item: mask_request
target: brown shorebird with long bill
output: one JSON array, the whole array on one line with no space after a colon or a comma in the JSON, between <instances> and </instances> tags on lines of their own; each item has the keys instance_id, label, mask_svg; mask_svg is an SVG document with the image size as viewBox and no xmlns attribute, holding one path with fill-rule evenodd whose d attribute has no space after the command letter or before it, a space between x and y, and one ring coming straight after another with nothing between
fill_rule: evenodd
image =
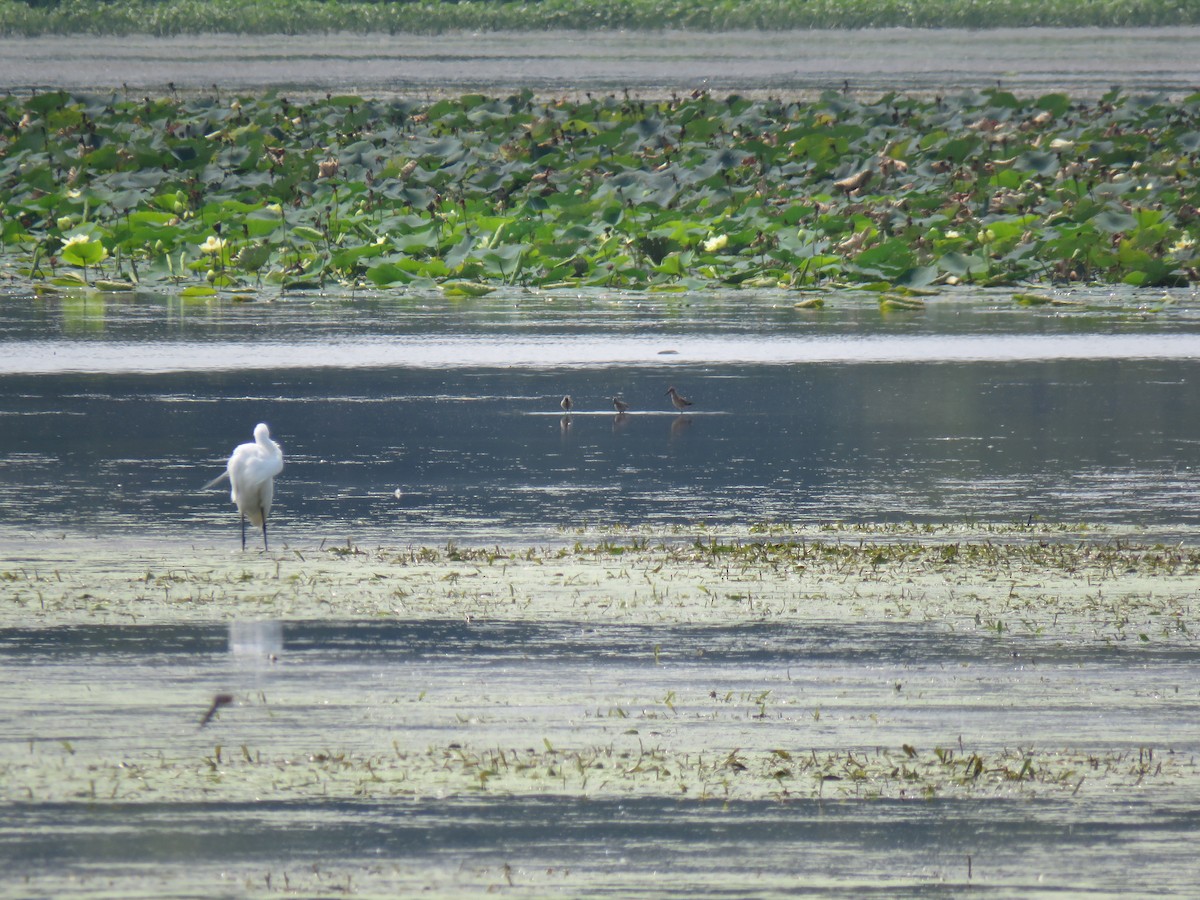
<instances>
[{"instance_id":1,"label":"brown shorebird with long bill","mask_svg":"<svg viewBox=\"0 0 1200 900\"><path fill-rule=\"evenodd\" d=\"M680 395L674 386L670 386L666 393L671 399L671 401L677 411L682 413L689 407L693 405L692 401Z\"/></svg>"}]
</instances>

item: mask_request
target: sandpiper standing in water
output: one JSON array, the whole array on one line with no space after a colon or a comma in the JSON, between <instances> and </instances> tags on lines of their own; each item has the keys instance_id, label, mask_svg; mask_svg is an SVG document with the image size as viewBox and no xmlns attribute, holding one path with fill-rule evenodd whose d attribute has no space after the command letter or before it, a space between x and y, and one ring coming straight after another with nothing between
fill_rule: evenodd
<instances>
[{"instance_id":1,"label":"sandpiper standing in water","mask_svg":"<svg viewBox=\"0 0 1200 900\"><path fill-rule=\"evenodd\" d=\"M681 413L689 407L693 405L692 401L680 395L677 391L675 387L671 386L667 390L666 394L670 396L673 405L677 411Z\"/></svg>"},{"instance_id":2,"label":"sandpiper standing in water","mask_svg":"<svg viewBox=\"0 0 1200 900\"><path fill-rule=\"evenodd\" d=\"M612 397L612 404L617 414L622 415L626 414L629 408L628 403L617 397Z\"/></svg>"},{"instance_id":3,"label":"sandpiper standing in water","mask_svg":"<svg viewBox=\"0 0 1200 900\"><path fill-rule=\"evenodd\" d=\"M565 413L570 414L573 408L573 404L570 395L564 395L560 403L560 406Z\"/></svg>"}]
</instances>

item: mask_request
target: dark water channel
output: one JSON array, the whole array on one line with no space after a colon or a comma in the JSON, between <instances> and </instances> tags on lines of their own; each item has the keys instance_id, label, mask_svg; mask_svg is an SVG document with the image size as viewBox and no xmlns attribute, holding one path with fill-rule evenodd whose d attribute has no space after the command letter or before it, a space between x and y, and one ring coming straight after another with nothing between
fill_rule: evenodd
<instances>
[{"instance_id":1,"label":"dark water channel","mask_svg":"<svg viewBox=\"0 0 1200 900\"><path fill-rule=\"evenodd\" d=\"M200 489L259 420L269 423L287 458L271 523L279 541L288 543L530 540L592 526L860 522L1089 522L1185 530L1196 523L1200 398L1194 388L1200 357L1200 318L1193 297L1080 295L1085 306L1036 309L1017 306L1005 292L937 299L920 313L880 313L869 297L838 299L823 311L797 310L790 296L537 298L513 295L453 305L437 298L371 299L297 298L269 304L186 305L178 301L9 298L0 304L0 527L9 532L136 534L189 541L234 540L235 515L226 495ZM672 384L695 404L679 416L664 393ZM631 404L627 416L613 413L613 395ZM562 416L558 401L572 395L574 414Z\"/></svg>"}]
</instances>

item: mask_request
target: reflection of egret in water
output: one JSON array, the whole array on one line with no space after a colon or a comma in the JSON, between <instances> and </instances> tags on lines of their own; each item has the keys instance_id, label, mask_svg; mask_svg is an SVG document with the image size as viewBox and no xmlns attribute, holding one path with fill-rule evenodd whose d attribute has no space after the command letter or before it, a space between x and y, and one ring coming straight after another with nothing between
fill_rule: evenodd
<instances>
[{"instance_id":1,"label":"reflection of egret in water","mask_svg":"<svg viewBox=\"0 0 1200 900\"><path fill-rule=\"evenodd\" d=\"M282 623L278 620L257 620L255 621L232 621L229 625L228 646L231 656L240 662L274 662L283 651L283 634Z\"/></svg>"},{"instance_id":2,"label":"reflection of egret in water","mask_svg":"<svg viewBox=\"0 0 1200 900\"><path fill-rule=\"evenodd\" d=\"M284 649L283 629L282 622L278 620L245 620L229 622L229 653L238 669L254 671L256 684L258 674L268 670L277 662Z\"/></svg>"},{"instance_id":3,"label":"reflection of egret in water","mask_svg":"<svg viewBox=\"0 0 1200 900\"><path fill-rule=\"evenodd\" d=\"M242 684L243 688L258 687L258 674L275 663L283 650L283 634L282 623L277 620L261 620L257 621L231 621L228 628L228 653L238 669L244 671L248 669L254 671L253 684ZM236 698L233 692L223 691L214 695L210 705L199 723L201 729L216 717L220 709L235 704Z\"/></svg>"}]
</instances>

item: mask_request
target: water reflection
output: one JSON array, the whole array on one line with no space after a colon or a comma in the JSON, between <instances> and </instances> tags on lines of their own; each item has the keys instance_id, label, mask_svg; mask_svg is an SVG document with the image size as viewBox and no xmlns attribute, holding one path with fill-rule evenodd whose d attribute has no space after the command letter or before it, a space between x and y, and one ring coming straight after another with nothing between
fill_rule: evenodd
<instances>
[{"instance_id":1,"label":"water reflection","mask_svg":"<svg viewBox=\"0 0 1200 900\"><path fill-rule=\"evenodd\" d=\"M299 368L370 369L420 368L458 370L468 361L476 368L518 368L561 371L653 365L664 338L611 336L599 341L592 335L529 336L519 339L497 335L410 336L340 340L336 342L272 340L266 333L260 341L196 342L165 341L96 343L71 340L35 341L14 345L0 362L0 375L218 373L286 370ZM672 335L671 367L705 364L747 365L998 362L1009 363L1084 360L1184 360L1200 357L1200 334L969 335L839 336L778 334L758 336Z\"/></svg>"},{"instance_id":2,"label":"water reflection","mask_svg":"<svg viewBox=\"0 0 1200 900\"><path fill-rule=\"evenodd\" d=\"M283 652L283 623L277 620L245 621L241 619L229 622L229 652L235 659L252 662L273 661Z\"/></svg>"},{"instance_id":3,"label":"water reflection","mask_svg":"<svg viewBox=\"0 0 1200 900\"><path fill-rule=\"evenodd\" d=\"M1083 520L1166 526L1192 523L1197 498L1192 476L1200 437L1200 399L1191 388L1200 358L1200 321L1194 301L1184 295L1150 313L1140 294L1069 310L1031 311L986 295L930 305L926 313L898 317L850 303L812 315L780 304L597 296L535 307L517 297L451 307L417 299L206 309L196 316L145 298L100 306L104 328L76 337L76 311L45 301L0 304L0 446L0 513L9 529L135 533L236 543L237 518L218 494L198 490L222 466L230 442L264 420L288 449L272 519L282 542L513 539L591 525L758 522ZM663 392L672 384L697 404L679 415ZM240 339L252 321L258 343ZM558 407L565 393L574 399L569 414ZM614 396L632 411L614 415Z\"/></svg>"},{"instance_id":4,"label":"water reflection","mask_svg":"<svg viewBox=\"0 0 1200 900\"><path fill-rule=\"evenodd\" d=\"M1172 787L1150 775L1146 791L1093 788L1094 770L1071 771L1088 782L1078 796L1042 778L1000 793L994 782L922 799L858 799L839 777L815 797L813 773L800 766L779 776L777 795L764 799L719 779L681 792L669 775L650 793L606 787L609 767L632 768L646 753L690 760L741 753L748 758L894 753L917 735L920 752L964 745L991 761L1008 747L1059 748L1065 740L1119 756L1127 781L1149 745L1186 756L1197 743L1194 693L1186 688L1198 662L1194 646L1049 640L1037 634L934 627L923 621L751 622L727 625L387 619L287 622L288 658L247 684L242 655L283 644L279 622L251 622L218 626L83 625L61 629L0 628L0 674L7 686L0 735L6 765L27 780L30 762L48 767L51 778L75 778L82 793L69 804L18 793L0 821L0 853L13 879L35 881L41 895L110 894L116 877L123 896L227 894L210 880L232 871L240 887L287 860L298 869L352 868L357 885L385 858L384 896L437 880L461 888L473 868L513 866L526 883L534 872L570 868L571 882L628 894L629 876L649 884L646 866L663 866L691 897L743 896L748 884L764 878L762 896L787 896L814 871L824 872L832 896L856 897L878 882L880 894L921 894L926 867L963 869L948 894L962 893L967 853L991 896L1027 897L1031 872L1045 872L1052 888L1079 890L1079 875L1053 868L1063 852L1085 857L1092 877L1129 895L1149 871L1162 895L1190 896L1197 816L1186 779ZM529 746L598 747L605 766L582 788L558 789L555 777L514 792L484 786L445 792L418 767L433 748L449 747L440 767L452 785L469 754L498 748L516 759ZM214 685L233 684L230 698L203 730L196 727ZM212 792L197 802L193 772L208 780L210 759ZM751 696L771 696L771 715L760 715ZM937 879L930 895L947 896L945 879Z\"/></svg>"}]
</instances>

